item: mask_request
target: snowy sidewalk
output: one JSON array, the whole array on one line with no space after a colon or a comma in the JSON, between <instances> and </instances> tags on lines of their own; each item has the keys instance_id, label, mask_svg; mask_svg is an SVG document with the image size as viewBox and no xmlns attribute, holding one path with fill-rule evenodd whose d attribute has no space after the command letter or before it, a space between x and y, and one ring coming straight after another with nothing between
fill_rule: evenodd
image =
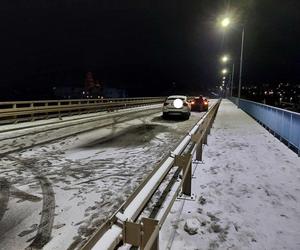
<instances>
[{"instance_id":1,"label":"snowy sidewalk","mask_svg":"<svg viewBox=\"0 0 300 250\"><path fill-rule=\"evenodd\" d=\"M227 100L222 100L211 134L208 138L208 146L204 146L203 163L193 163L194 175L192 189L196 196L196 201L180 200L176 201L160 233L160 243L161 249L183 250L188 249L255 249L280 250L284 249L295 250L300 250L300 158L249 116Z\"/></svg>"}]
</instances>

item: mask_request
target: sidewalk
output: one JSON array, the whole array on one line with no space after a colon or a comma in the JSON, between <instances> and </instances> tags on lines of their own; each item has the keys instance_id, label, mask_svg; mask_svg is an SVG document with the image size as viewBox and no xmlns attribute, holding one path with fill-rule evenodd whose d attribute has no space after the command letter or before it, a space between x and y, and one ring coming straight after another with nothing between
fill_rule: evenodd
<instances>
[{"instance_id":1,"label":"sidewalk","mask_svg":"<svg viewBox=\"0 0 300 250\"><path fill-rule=\"evenodd\" d=\"M176 200L170 213L160 232L160 249L182 250L187 249L233 249L237 250L248 249L296 250L300 249L300 158L249 116L227 100L223 100L221 104L208 141L208 146L204 146L203 162L194 162L193 167L194 174L192 186L193 192L196 196L196 201Z\"/></svg>"}]
</instances>

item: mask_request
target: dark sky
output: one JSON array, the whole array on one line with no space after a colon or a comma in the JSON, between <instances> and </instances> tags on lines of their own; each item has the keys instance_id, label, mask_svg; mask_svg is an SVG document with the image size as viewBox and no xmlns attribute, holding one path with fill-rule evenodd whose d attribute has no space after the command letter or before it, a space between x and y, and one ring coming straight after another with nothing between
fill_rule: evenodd
<instances>
[{"instance_id":1,"label":"dark sky","mask_svg":"<svg viewBox=\"0 0 300 250\"><path fill-rule=\"evenodd\" d=\"M223 50L230 52L237 67L240 47L241 26L236 25L224 36L216 26L216 20L230 2L230 10L245 28L245 61L243 82L258 83L286 81L299 84L300 52L299 40L300 36L300 0L238 0L234 1L216 0L71 0L2 0L1 4L0 17L1 43L1 87L7 89L22 90L25 86L35 91L63 85L83 86L85 72L92 71L95 77L106 85L129 89L134 95L161 95L172 87L172 82L176 82L177 89L189 93L215 86L219 78L220 65L218 59Z\"/></svg>"}]
</instances>

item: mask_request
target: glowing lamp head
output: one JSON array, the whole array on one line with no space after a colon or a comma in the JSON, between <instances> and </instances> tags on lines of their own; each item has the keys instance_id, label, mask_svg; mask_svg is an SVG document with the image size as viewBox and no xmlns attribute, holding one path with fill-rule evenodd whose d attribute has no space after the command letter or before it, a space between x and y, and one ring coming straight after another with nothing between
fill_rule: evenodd
<instances>
[{"instance_id":1,"label":"glowing lamp head","mask_svg":"<svg viewBox=\"0 0 300 250\"><path fill-rule=\"evenodd\" d=\"M173 105L175 108L179 108L178 109L183 107L183 101L180 99L175 99L173 103Z\"/></svg>"},{"instance_id":2,"label":"glowing lamp head","mask_svg":"<svg viewBox=\"0 0 300 250\"><path fill-rule=\"evenodd\" d=\"M222 62L224 63L228 62L229 58L228 56L223 56L221 59Z\"/></svg>"},{"instance_id":3,"label":"glowing lamp head","mask_svg":"<svg viewBox=\"0 0 300 250\"><path fill-rule=\"evenodd\" d=\"M222 72L222 74L227 74L228 70L227 72L227 69L223 69Z\"/></svg>"},{"instance_id":4,"label":"glowing lamp head","mask_svg":"<svg viewBox=\"0 0 300 250\"><path fill-rule=\"evenodd\" d=\"M227 17L225 18L221 21L221 26L225 28L228 27L231 21L230 22L230 18Z\"/></svg>"}]
</instances>

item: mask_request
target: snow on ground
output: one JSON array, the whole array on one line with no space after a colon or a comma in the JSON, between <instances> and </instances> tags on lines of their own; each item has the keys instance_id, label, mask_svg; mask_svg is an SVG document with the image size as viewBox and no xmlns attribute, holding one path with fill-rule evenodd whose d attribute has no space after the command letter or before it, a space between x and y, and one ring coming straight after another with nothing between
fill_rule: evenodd
<instances>
[{"instance_id":1,"label":"snow on ground","mask_svg":"<svg viewBox=\"0 0 300 250\"><path fill-rule=\"evenodd\" d=\"M244 112L238 109L229 100L223 100L219 109L211 134L208 138L208 145L204 149L203 162L195 161L193 165L194 173L192 188L196 196L196 201L182 200L176 201L160 233L160 249L182 250L187 249L231 249L280 250L284 249L295 250L300 250L300 158Z\"/></svg>"},{"instance_id":2,"label":"snow on ground","mask_svg":"<svg viewBox=\"0 0 300 250\"><path fill-rule=\"evenodd\" d=\"M194 113L188 121L178 120L172 120L166 121L161 118L161 112L154 114L144 112L143 117L137 118L137 114L127 115L126 121L115 119L121 122L104 128L98 129L43 145L31 148L0 157L0 249L3 250L32 248L37 249L72 249L85 239L113 213L157 163L199 119L204 113ZM24 146L28 144L26 135L23 139Z\"/></svg>"},{"instance_id":3,"label":"snow on ground","mask_svg":"<svg viewBox=\"0 0 300 250\"><path fill-rule=\"evenodd\" d=\"M80 115L69 117L65 117L60 120L57 118L33 122L26 122L18 124L13 124L0 126L0 154L11 152L14 150L19 150L39 144L49 142L57 139L61 139L75 134L85 132L93 129L110 125L116 123L120 123L128 120L128 119L133 119L146 114L150 115L159 111L161 106L162 105L152 105L145 107L139 107L107 113L101 112L97 113Z\"/></svg>"}]
</instances>

